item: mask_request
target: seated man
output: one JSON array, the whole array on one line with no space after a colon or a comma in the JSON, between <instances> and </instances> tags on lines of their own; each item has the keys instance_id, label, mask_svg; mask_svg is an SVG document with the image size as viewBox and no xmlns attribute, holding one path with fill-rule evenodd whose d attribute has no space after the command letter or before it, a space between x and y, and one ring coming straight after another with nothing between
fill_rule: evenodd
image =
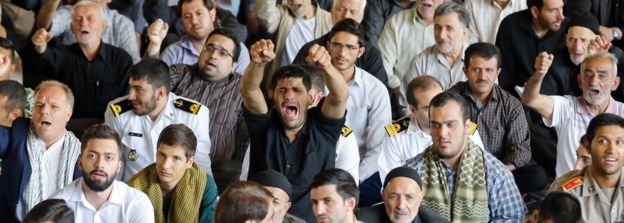
<instances>
[{"instance_id":1,"label":"seated man","mask_svg":"<svg viewBox=\"0 0 624 223\"><path fill-rule=\"evenodd\" d=\"M540 93L540 87L553 59L553 55L542 52L535 60L535 74L527 81L522 98L523 103L541 115L546 125L555 128L558 137L557 148L556 176L561 176L569 171L573 170L576 157L574 153L579 144L579 140L585 132L590 120L598 114L605 113L611 113L624 116L624 104L614 100L611 96L611 91L615 90L620 83L620 79L617 75L617 59L610 53L600 53L587 56L581 65L581 71L578 75L578 82L584 93L580 96L550 96Z\"/></svg>"},{"instance_id":2,"label":"seated man","mask_svg":"<svg viewBox=\"0 0 624 223\"><path fill-rule=\"evenodd\" d=\"M336 145L341 129L344 124L348 94L348 87L345 80L332 64L329 54L324 48L317 45L313 46L308 56L307 61L314 64L324 71L323 78L330 92L319 106L308 110L312 99L310 92L310 78L309 71L297 65L283 67L277 72L271 82L272 106L269 108L261 89L261 84L266 64L275 58L273 43L269 40L260 40L251 47L252 62L241 82L240 92L243 97L244 118L248 127L250 138L250 177L265 169L273 169L285 175L290 180L293 187L292 199L293 204L290 213L307 221L313 221L307 188L314 175L322 170L333 168L336 155Z\"/></svg>"},{"instance_id":3,"label":"seated man","mask_svg":"<svg viewBox=\"0 0 624 223\"><path fill-rule=\"evenodd\" d=\"M583 135L579 141L579 145L576 151L576 162L574 167L574 171L575 170L579 171L583 169L587 166L591 165L592 161L592 158L589 149L589 143L587 140L587 136Z\"/></svg>"},{"instance_id":4,"label":"seated man","mask_svg":"<svg viewBox=\"0 0 624 223\"><path fill-rule=\"evenodd\" d=\"M334 26L329 34L327 43L332 65L337 69L348 84L349 95L347 103L346 125L352 129L358 144L360 154L359 177L362 193L361 205L368 206L379 202L382 198L368 195L377 195L381 187L379 177L375 174L378 172L377 161L380 151L380 146L385 137L383 126L392 121L392 114L389 96L383 83L364 70L355 65L357 58L361 56L366 49L363 47L364 33L362 26L358 23L351 19L343 19Z\"/></svg>"},{"instance_id":5,"label":"seated man","mask_svg":"<svg viewBox=\"0 0 624 223\"><path fill-rule=\"evenodd\" d=\"M526 220L525 223L541 223L548 222L559 223L557 222L577 223L581 222L581 215L582 209L579 200L573 195L569 193L565 192L554 191L549 193L544 199L540 205L539 209L533 211L529 219Z\"/></svg>"},{"instance_id":6,"label":"seated man","mask_svg":"<svg viewBox=\"0 0 624 223\"><path fill-rule=\"evenodd\" d=\"M27 103L26 92L23 86L17 82L12 80L0 80L0 125L4 126L11 127L13 121L18 118L24 116L24 111L26 107Z\"/></svg>"},{"instance_id":7,"label":"seated man","mask_svg":"<svg viewBox=\"0 0 624 223\"><path fill-rule=\"evenodd\" d=\"M273 219L272 217L274 223L306 223L303 220L292 215L287 213L287 212L292 205L290 198L292 191L292 186L286 177L282 174L272 169L268 169L257 174L248 180L261 184L265 188L272 193L273 199Z\"/></svg>"},{"instance_id":8,"label":"seated man","mask_svg":"<svg viewBox=\"0 0 624 223\"><path fill-rule=\"evenodd\" d=\"M382 145L378 161L380 180L385 179L388 172L397 167L405 165L407 160L412 158L419 154L432 144L429 120L429 108L431 99L435 96L443 91L440 83L433 77L428 75L425 75L414 78L406 87L407 100L409 105L411 116L401 119L389 124L385 128L388 136ZM475 129L471 128L470 137L479 147L484 148L479 132Z\"/></svg>"},{"instance_id":9,"label":"seated man","mask_svg":"<svg viewBox=\"0 0 624 223\"><path fill-rule=\"evenodd\" d=\"M465 51L464 72L468 81L458 83L448 90L458 93L469 103L469 111L471 122L477 124L476 128L480 131L485 145L484 149L503 162L512 173L521 193L540 191L546 186L546 180L545 171L537 165L530 165L531 157L530 134L528 125L521 102L496 84L497 78L501 71L500 64L500 52L496 46L489 43L481 42L470 45Z\"/></svg>"},{"instance_id":10,"label":"seated man","mask_svg":"<svg viewBox=\"0 0 624 223\"><path fill-rule=\"evenodd\" d=\"M359 190L355 181L349 173L340 169L328 169L322 171L316 175L310 184L310 198L312 202L312 210L318 223L351 222L358 222L356 217L354 211L357 206L359 195Z\"/></svg>"},{"instance_id":11,"label":"seated man","mask_svg":"<svg viewBox=\"0 0 624 223\"><path fill-rule=\"evenodd\" d=\"M58 190L64 187L80 176L80 172L76 162L80 153L80 142L72 132L66 130L66 126L72 114L74 95L66 85L56 81L43 81L35 91L35 105L32 119L20 118L14 120L11 127L0 126L0 156L3 171L0 175L0 216L3 216L3 221L11 223L20 221L28 211L38 203L47 198Z\"/></svg>"},{"instance_id":12,"label":"seated man","mask_svg":"<svg viewBox=\"0 0 624 223\"><path fill-rule=\"evenodd\" d=\"M215 222L222 223L245 223L249 222L254 223L268 223L273 222L273 197L270 192L259 184L254 182L234 182L227 187L220 197L215 210Z\"/></svg>"},{"instance_id":13,"label":"seated man","mask_svg":"<svg viewBox=\"0 0 624 223\"><path fill-rule=\"evenodd\" d=\"M217 200L217 190L214 180L195 163L195 155L197 144L197 139L191 129L183 124L173 124L164 128L158 137L156 163L148 166L136 174L128 181L128 185L147 194L154 208L154 218L159 222L213 222L214 210Z\"/></svg>"},{"instance_id":14,"label":"seated man","mask_svg":"<svg viewBox=\"0 0 624 223\"><path fill-rule=\"evenodd\" d=\"M102 34L102 41L106 43L124 50L132 57L133 64L139 62L140 58L139 47L134 30L134 23L127 17L121 14L117 11L106 6L112 0L89 0L101 5L103 12L103 16L108 26ZM52 36L61 38L63 44L68 45L73 44L78 41L72 34L70 27L71 21L73 20L72 11L72 5L64 5L60 6L61 0L48 0L37 14L36 24L37 28L42 28L48 30Z\"/></svg>"},{"instance_id":15,"label":"seated man","mask_svg":"<svg viewBox=\"0 0 624 223\"><path fill-rule=\"evenodd\" d=\"M121 154L121 141L119 135L111 128L103 124L96 124L86 129L82 138L81 153L78 163L83 177L76 180L57 192L52 198L64 199L73 211L76 222L118 222L141 223L154 223L154 210L147 196L143 193L115 179L122 167Z\"/></svg>"},{"instance_id":16,"label":"seated man","mask_svg":"<svg viewBox=\"0 0 624 223\"><path fill-rule=\"evenodd\" d=\"M160 58L169 66L176 64L185 64L192 65L197 63L205 49L206 42L209 38L209 34L213 32L218 24L216 20L217 9L212 0L179 0L178 5L179 15L186 33L180 40L168 46L161 52L162 43L168 32L169 26L160 19L153 22L150 26L147 32L149 39L149 44L146 49L146 56L157 57L160 53ZM237 48L240 48L240 52L234 60L237 61L235 71L241 75L245 69L249 64L249 52L245 45L241 42L237 41ZM225 25L224 30L230 28Z\"/></svg>"},{"instance_id":17,"label":"seated man","mask_svg":"<svg viewBox=\"0 0 624 223\"><path fill-rule=\"evenodd\" d=\"M385 186L382 192L383 204L380 204L358 210L358 218L367 223L406 223L410 222L425 223L439 223L450 222L444 219L428 208L420 205L424 195L422 184L420 177L416 171L407 167L397 167L389 172L385 178L384 183Z\"/></svg>"},{"instance_id":18,"label":"seated man","mask_svg":"<svg viewBox=\"0 0 624 223\"><path fill-rule=\"evenodd\" d=\"M379 37L387 21L393 17L393 15L405 10L408 10L415 7L415 2L412 0L367 0L369 5L365 8L364 17L362 24L366 31L365 37L367 41L376 46L378 43Z\"/></svg>"},{"instance_id":19,"label":"seated man","mask_svg":"<svg viewBox=\"0 0 624 223\"><path fill-rule=\"evenodd\" d=\"M366 71L374 76L386 85L388 80L387 75L381 62L382 58L379 50L367 41L363 41L363 47L366 49L362 55L356 59L356 66ZM331 10L332 21L334 25L344 19L352 19L358 23L361 23L363 18L363 11L366 6L367 0L334 0ZM305 58L308 53L308 48L315 44L318 44L327 47L329 34L326 34L321 37L307 43L300 48L292 64L305 64Z\"/></svg>"},{"instance_id":20,"label":"seated man","mask_svg":"<svg viewBox=\"0 0 624 223\"><path fill-rule=\"evenodd\" d=\"M71 30L78 42L72 45L55 47L47 45L53 36L44 29L40 29L33 35L32 40L35 50L39 55L43 69L54 79L58 80L68 85L76 95L76 104L74 112L74 118L87 118L102 119L108 102L127 93L128 89L128 70L132 65L132 58L123 49L115 47L101 41L102 36L108 24L103 17L103 6L98 3L90 1L81 1L72 8Z\"/></svg>"},{"instance_id":21,"label":"seated man","mask_svg":"<svg viewBox=\"0 0 624 223\"><path fill-rule=\"evenodd\" d=\"M212 175L210 153L211 143L209 135L209 109L195 101L170 93L171 81L167 65L159 59L147 58L133 66L129 72L130 78L129 83L131 87L128 95L111 101L105 113L105 122L121 136L122 144L122 160L124 160L124 171L120 178L126 181L142 169L155 162L157 153L157 140L160 133L168 125L181 123L186 125L193 130L198 139L195 159L198 165L210 175Z\"/></svg>"},{"instance_id":22,"label":"seated man","mask_svg":"<svg viewBox=\"0 0 624 223\"><path fill-rule=\"evenodd\" d=\"M512 174L497 158L477 146L468 136L470 116L467 103L463 97L456 93L447 91L439 94L432 99L429 112L433 145L417 156L407 161L407 166L416 170L423 179L423 187L425 192L423 205L431 209L449 221L492 222L503 221L518 222L522 221L527 211L526 207L514 182Z\"/></svg>"},{"instance_id":23,"label":"seated man","mask_svg":"<svg viewBox=\"0 0 624 223\"><path fill-rule=\"evenodd\" d=\"M604 113L598 115L591 120L588 126L586 135L589 143L589 148L592 158L592 164L580 171L572 171L567 173L553 182L548 191L563 191L573 194L580 202L581 206L582 222L620 222L624 220L623 211L624 213L624 178L622 174L624 170L622 167L624 163L624 146L621 141L624 137L624 120L621 116L614 114Z\"/></svg>"}]
</instances>

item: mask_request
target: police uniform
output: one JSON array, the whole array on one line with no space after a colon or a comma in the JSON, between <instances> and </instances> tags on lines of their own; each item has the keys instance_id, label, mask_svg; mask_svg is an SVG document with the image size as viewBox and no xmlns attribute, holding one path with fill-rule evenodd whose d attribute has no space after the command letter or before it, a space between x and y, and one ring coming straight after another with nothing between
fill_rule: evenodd
<instances>
[{"instance_id":1,"label":"police uniform","mask_svg":"<svg viewBox=\"0 0 624 223\"><path fill-rule=\"evenodd\" d=\"M613 188L613 200L609 193L606 193L604 188L601 189L592 176L591 165L580 171L571 171L554 181L550 187L548 192L555 191L562 191L570 193L576 196L580 200L582 215L582 222L594 223L599 222L624 222L624 177L621 176L617 185ZM620 169L621 174L624 174L624 169Z\"/></svg>"},{"instance_id":2,"label":"police uniform","mask_svg":"<svg viewBox=\"0 0 624 223\"><path fill-rule=\"evenodd\" d=\"M387 174L393 169L400 166L405 165L407 160L412 158L424 151L432 142L431 136L420 129L415 117L409 116L393 122L385 126L385 129L388 136L381 145L381 150L378 161L379 171L381 182L383 182ZM471 123L471 138L475 144L484 149L484 146L479 134L474 123Z\"/></svg>"},{"instance_id":3,"label":"police uniform","mask_svg":"<svg viewBox=\"0 0 624 223\"><path fill-rule=\"evenodd\" d=\"M122 156L124 164L124 172L122 178L125 182L140 170L156 161L157 141L162 130L170 124L176 124L180 123L184 124L192 130L197 138L197 147L195 155L195 162L201 167L211 176L211 163L209 155L211 146L209 135L209 113L208 108L196 101L182 97L169 93L166 105L155 121L152 121L148 115L139 116L132 111L132 106L127 96L116 99L110 102L105 113L105 122L120 134L123 146Z\"/></svg>"}]
</instances>

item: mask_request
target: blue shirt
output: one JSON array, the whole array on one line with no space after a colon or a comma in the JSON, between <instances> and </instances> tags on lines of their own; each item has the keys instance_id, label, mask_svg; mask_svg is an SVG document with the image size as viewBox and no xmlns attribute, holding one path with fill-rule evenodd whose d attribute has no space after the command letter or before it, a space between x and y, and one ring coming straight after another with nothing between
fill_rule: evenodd
<instances>
[{"instance_id":1,"label":"blue shirt","mask_svg":"<svg viewBox=\"0 0 624 223\"><path fill-rule=\"evenodd\" d=\"M193 45L189 37L184 35L180 40L176 42L169 45L163 52L160 57L169 67L175 64L183 64L192 65L197 64L200 56L201 51L198 52L196 48ZM239 46L241 50L235 70L236 73L243 74L250 62L250 58L248 50L246 46L242 43L240 43Z\"/></svg>"},{"instance_id":2,"label":"blue shirt","mask_svg":"<svg viewBox=\"0 0 624 223\"><path fill-rule=\"evenodd\" d=\"M489 218L488 222L522 222L527 211L526 207L516 185L512 174L499 160L488 152L483 151L486 171L486 179L488 198L488 204ZM431 146L423 152L411 159L407 160L406 166L416 170L420 175L424 175L426 155L427 151L434 148ZM442 166L445 170L448 184L448 191L454 193L457 177L457 172L440 160ZM458 167L461 168L470 168L468 167ZM451 198L454 195L450 194Z\"/></svg>"}]
</instances>

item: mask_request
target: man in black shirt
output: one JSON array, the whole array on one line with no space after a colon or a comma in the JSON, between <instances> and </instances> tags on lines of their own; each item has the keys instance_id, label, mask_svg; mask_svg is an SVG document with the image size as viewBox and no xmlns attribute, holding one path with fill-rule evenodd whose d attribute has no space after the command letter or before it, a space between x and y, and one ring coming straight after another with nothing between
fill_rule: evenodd
<instances>
[{"instance_id":1,"label":"man in black shirt","mask_svg":"<svg viewBox=\"0 0 624 223\"><path fill-rule=\"evenodd\" d=\"M314 217L311 211L310 197L307 188L313 177L322 170L333 168L336 154L336 145L345 119L348 90L347 84L337 69L333 67L329 54L325 48L318 45L312 46L306 59L308 63L313 64L318 68L302 65L293 65L280 68L273 76L269 89L269 96L273 105L269 107L260 88L266 64L274 59L273 43L269 40L260 40L251 46L250 53L252 60L241 81L240 92L243 98L244 116L250 134L250 177L265 169L273 169L285 175L293 185L291 198L293 205L288 212L309 222L314 222ZM313 96L309 93L311 87L310 72L324 72L323 78L330 93L319 106L308 110L308 106L312 103Z\"/></svg>"},{"instance_id":2,"label":"man in black shirt","mask_svg":"<svg viewBox=\"0 0 624 223\"><path fill-rule=\"evenodd\" d=\"M91 118L102 119L108 102L127 93L129 80L127 71L133 64L132 59L129 54L122 49L111 46L101 41L102 32L107 28L106 21L103 17L103 6L97 3L89 1L83 1L75 5L72 11L71 29L78 43L68 46L52 47L47 44L53 36L44 29L40 29L33 35L32 40L35 50L38 54L45 71L49 72L50 77L68 85L76 95L73 118Z\"/></svg>"}]
</instances>

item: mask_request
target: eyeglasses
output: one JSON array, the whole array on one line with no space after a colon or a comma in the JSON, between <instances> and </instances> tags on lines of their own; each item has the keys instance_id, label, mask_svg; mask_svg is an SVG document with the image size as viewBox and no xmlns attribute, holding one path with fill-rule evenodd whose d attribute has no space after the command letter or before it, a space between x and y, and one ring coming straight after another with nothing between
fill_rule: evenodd
<instances>
[{"instance_id":1,"label":"eyeglasses","mask_svg":"<svg viewBox=\"0 0 624 223\"><path fill-rule=\"evenodd\" d=\"M215 44L208 44L204 46L204 51L210 54L215 53L213 52L217 51L219 56L223 57L228 56L233 58L233 56L229 51L222 47L214 45Z\"/></svg>"},{"instance_id":2,"label":"eyeglasses","mask_svg":"<svg viewBox=\"0 0 624 223\"><path fill-rule=\"evenodd\" d=\"M330 48L336 50L345 48L349 51L353 51L358 50L359 47L357 46L352 45L348 44L343 44L335 42L331 42L330 44Z\"/></svg>"}]
</instances>

